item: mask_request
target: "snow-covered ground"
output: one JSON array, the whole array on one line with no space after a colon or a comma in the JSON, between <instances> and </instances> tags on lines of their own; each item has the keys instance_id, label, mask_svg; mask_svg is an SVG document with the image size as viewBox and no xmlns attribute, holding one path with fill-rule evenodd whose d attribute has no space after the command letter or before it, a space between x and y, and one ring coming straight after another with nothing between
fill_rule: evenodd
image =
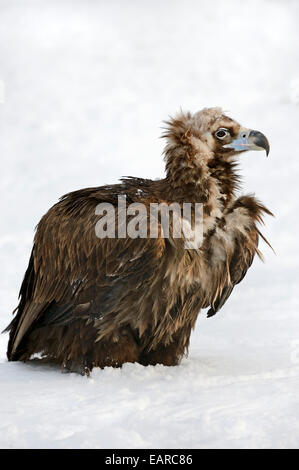
<instances>
[{"instance_id":1,"label":"snow-covered ground","mask_svg":"<svg viewBox=\"0 0 299 470\"><path fill-rule=\"evenodd\" d=\"M121 369L94 370L90 379L72 374L62 374L56 368L34 364L8 363L6 357L7 334L0 337L0 446L6 448L98 448L299 447L299 369L298 230L299 192L298 188L299 66L299 1L275 0L146 1L130 0L88 1L2 0L0 6L0 78L1 232L0 329L4 328L10 320L31 248L34 228L43 213L63 194L74 189L114 182L123 174L156 178L163 175L161 121L181 108L196 111L205 106L221 106L244 125L264 131L271 142L271 151L268 159L261 153L248 153L240 158L245 191L254 192L276 215L276 219L267 218L264 232L277 254L261 243L267 264L255 260L253 267L219 314L209 320L201 313L193 334L189 356L179 367L145 367L129 363Z\"/></svg>"}]
</instances>

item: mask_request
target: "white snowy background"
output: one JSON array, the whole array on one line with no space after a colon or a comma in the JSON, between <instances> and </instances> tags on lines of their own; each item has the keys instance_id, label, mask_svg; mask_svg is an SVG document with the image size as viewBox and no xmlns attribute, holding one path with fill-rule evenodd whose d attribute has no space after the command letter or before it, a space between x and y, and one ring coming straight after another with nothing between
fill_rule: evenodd
<instances>
[{"instance_id":1,"label":"white snowy background","mask_svg":"<svg viewBox=\"0 0 299 470\"><path fill-rule=\"evenodd\" d=\"M6 362L7 335L0 335L0 447L7 448L267 448L299 448L299 395L298 204L299 52L299 2L295 0L207 1L177 0L35 1L0 0L0 94L1 215L0 330L10 321L31 249L34 229L40 218L60 196L71 190L116 182L123 174L154 178L163 176L161 128L163 119L182 108L194 112L206 106L220 106L245 126L260 130L268 136L271 146L269 158L260 152L246 153L239 158L244 179L243 192L254 192L276 215L275 219L267 217L264 232L276 251L276 255L262 242L261 247L266 259L265 265L257 260L220 313L209 320L201 313L192 337L189 356L177 367L143 367L137 364L127 364L121 369L94 370L90 379L73 374L61 374L59 369L47 366Z\"/></svg>"}]
</instances>

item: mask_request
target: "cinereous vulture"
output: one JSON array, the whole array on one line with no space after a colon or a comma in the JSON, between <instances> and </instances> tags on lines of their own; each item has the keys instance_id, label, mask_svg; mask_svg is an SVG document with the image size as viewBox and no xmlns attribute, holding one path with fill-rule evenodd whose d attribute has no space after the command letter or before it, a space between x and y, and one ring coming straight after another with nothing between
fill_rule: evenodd
<instances>
[{"instance_id":1,"label":"cinereous vulture","mask_svg":"<svg viewBox=\"0 0 299 470\"><path fill-rule=\"evenodd\" d=\"M120 366L126 362L138 362L144 365L176 365L187 351L191 332L201 309L209 307L208 317L212 316L224 305L235 285L243 279L256 254L261 257L258 247L260 232L258 227L264 213L272 215L270 211L252 195L235 196L239 181L235 160L249 150L264 150L269 154L269 143L261 132L245 128L224 114L220 108L206 108L194 114L181 112L166 122L165 146L166 178L153 180L130 177L123 178L120 184L78 190L65 195L42 218L37 227L31 257L20 289L19 302L14 318L6 330L10 333L7 356L10 361L27 361L35 352L47 359L59 363L63 369L88 374L93 367ZM157 236L136 237L122 236L99 238L94 228L104 214L98 214L96 208L101 202L116 207L120 195L125 201L126 207L133 203L143 204L176 203L202 204L202 244L196 248L186 248L184 237L166 236L161 228L161 218Z\"/></svg>"}]
</instances>

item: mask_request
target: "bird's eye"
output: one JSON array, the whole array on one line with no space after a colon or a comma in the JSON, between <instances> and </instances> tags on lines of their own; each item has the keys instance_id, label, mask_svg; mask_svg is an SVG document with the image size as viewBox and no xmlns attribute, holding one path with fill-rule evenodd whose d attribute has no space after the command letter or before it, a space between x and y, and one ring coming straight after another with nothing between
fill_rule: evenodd
<instances>
[{"instance_id":1,"label":"bird's eye","mask_svg":"<svg viewBox=\"0 0 299 470\"><path fill-rule=\"evenodd\" d=\"M222 140L229 135L229 131L228 130L224 128L220 128L220 130L219 128L215 134L218 139Z\"/></svg>"}]
</instances>

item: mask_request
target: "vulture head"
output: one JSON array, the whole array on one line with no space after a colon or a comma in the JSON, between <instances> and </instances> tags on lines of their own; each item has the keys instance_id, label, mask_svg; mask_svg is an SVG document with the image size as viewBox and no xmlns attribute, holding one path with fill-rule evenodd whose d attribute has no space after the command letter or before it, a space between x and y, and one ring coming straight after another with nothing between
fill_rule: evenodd
<instances>
[{"instance_id":1,"label":"vulture head","mask_svg":"<svg viewBox=\"0 0 299 470\"><path fill-rule=\"evenodd\" d=\"M270 148L269 143L264 134L259 131L250 129L242 126L237 122L224 114L221 108L206 108L194 114L182 112L175 117L166 122L167 126L167 130L164 135L168 140L168 144L166 148L166 161L168 155L173 152L175 146L182 145L185 139L186 144L194 148L194 154L200 155L200 161L204 160L207 163L216 157L222 160L227 161L231 160L234 156L249 150L265 150L268 157Z\"/></svg>"}]
</instances>

